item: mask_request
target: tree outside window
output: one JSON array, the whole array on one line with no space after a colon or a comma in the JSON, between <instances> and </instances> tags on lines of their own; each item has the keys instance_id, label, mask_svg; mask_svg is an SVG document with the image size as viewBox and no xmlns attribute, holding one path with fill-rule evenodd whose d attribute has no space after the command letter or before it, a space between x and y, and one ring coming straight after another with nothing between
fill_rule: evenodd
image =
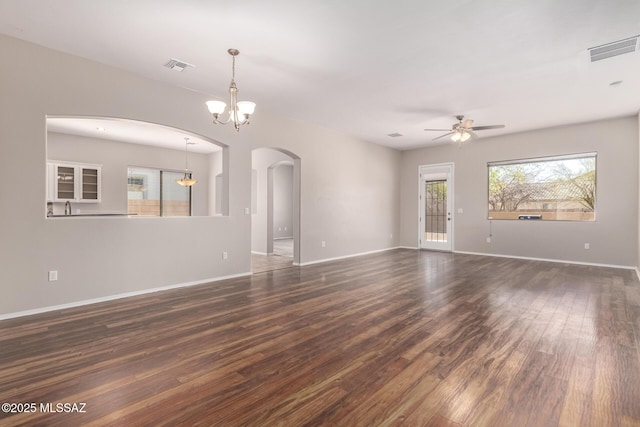
<instances>
[{"instance_id":1,"label":"tree outside window","mask_svg":"<svg viewBox=\"0 0 640 427\"><path fill-rule=\"evenodd\" d=\"M596 153L551 157L518 161L488 163L488 216L492 219L518 219L523 216L539 215L542 220L594 221L596 202Z\"/></svg>"}]
</instances>

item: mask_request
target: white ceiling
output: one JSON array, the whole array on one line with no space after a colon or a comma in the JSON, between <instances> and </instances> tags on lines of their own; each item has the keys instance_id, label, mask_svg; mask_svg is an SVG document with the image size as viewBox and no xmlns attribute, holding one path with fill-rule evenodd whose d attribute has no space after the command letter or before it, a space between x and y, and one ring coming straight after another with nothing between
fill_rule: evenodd
<instances>
[{"instance_id":1,"label":"white ceiling","mask_svg":"<svg viewBox=\"0 0 640 427\"><path fill-rule=\"evenodd\" d=\"M423 128L451 128L456 114L463 114L477 125L506 124L506 129L482 131L481 136L504 134L545 127L636 114L640 106L640 53L632 53L590 64L586 49L640 34L640 0L338 0L238 0L234 1L200 0L0 0L0 33L138 73L151 78L208 94L213 99L226 100L232 61L226 50L233 47L241 50L236 65L236 77L241 99L257 102L256 114L267 111L322 125L363 139L401 149L428 145L438 132L424 132ZM196 65L182 73L162 67L171 57ZM400 138L387 137L392 132L404 134Z\"/></svg>"}]
</instances>

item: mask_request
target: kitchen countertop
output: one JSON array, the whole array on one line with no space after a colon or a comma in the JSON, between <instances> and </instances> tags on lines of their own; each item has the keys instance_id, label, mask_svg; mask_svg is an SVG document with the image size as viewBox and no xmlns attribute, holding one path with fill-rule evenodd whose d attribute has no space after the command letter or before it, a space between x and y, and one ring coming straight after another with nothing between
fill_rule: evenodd
<instances>
[{"instance_id":1,"label":"kitchen countertop","mask_svg":"<svg viewBox=\"0 0 640 427\"><path fill-rule=\"evenodd\" d=\"M68 215L62 214L57 214L46 216L49 218L55 218L76 217L96 217L119 216L134 216L137 214L119 213L101 213L97 212L95 213L76 213Z\"/></svg>"}]
</instances>

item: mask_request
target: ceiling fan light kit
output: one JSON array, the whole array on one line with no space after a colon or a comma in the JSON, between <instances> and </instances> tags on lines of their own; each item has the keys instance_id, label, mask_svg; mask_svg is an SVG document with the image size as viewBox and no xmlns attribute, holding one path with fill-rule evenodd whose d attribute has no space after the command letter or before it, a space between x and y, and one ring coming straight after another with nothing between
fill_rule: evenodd
<instances>
[{"instance_id":1,"label":"ceiling fan light kit","mask_svg":"<svg viewBox=\"0 0 640 427\"><path fill-rule=\"evenodd\" d=\"M451 140L455 142L464 142L468 140L471 136L469 132L463 131L455 131L451 136Z\"/></svg>"},{"instance_id":2,"label":"ceiling fan light kit","mask_svg":"<svg viewBox=\"0 0 640 427\"><path fill-rule=\"evenodd\" d=\"M230 101L228 112L228 116L225 121L220 118L227 107L226 103L221 101L213 100L206 102L209 111L213 117L213 123L218 124L226 124L232 121L237 132L241 125L249 124L249 118L254 113L256 105L254 102L246 101L237 102L237 96L238 90L235 81L235 58L241 53L236 49L228 49L228 53L232 56L232 78L229 89Z\"/></svg>"},{"instance_id":3,"label":"ceiling fan light kit","mask_svg":"<svg viewBox=\"0 0 640 427\"><path fill-rule=\"evenodd\" d=\"M451 140L460 144L478 136L473 131L504 128L505 125L474 126L473 125L473 120L468 119L463 122L464 116L462 115L458 115L454 117L458 120L458 123L453 124L451 130L447 129L423 129L426 131L434 131L449 132L432 139L434 141L449 135Z\"/></svg>"}]
</instances>

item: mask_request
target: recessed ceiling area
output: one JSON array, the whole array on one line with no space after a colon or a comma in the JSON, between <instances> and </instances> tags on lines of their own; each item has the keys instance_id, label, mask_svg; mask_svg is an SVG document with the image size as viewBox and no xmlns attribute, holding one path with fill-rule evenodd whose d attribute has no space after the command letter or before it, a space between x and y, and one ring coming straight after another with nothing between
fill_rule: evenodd
<instances>
[{"instance_id":1,"label":"recessed ceiling area","mask_svg":"<svg viewBox=\"0 0 640 427\"><path fill-rule=\"evenodd\" d=\"M185 137L189 138L189 151L199 153L211 153L223 149L207 138L175 128L146 122L125 119L86 117L47 117L47 130L53 132L131 143L185 151Z\"/></svg>"},{"instance_id":2,"label":"recessed ceiling area","mask_svg":"<svg viewBox=\"0 0 640 427\"><path fill-rule=\"evenodd\" d=\"M228 2L191 0L173 1L136 0L131 2L63 0L3 0L0 4L0 33L126 70L153 79L206 94L208 99L227 100L230 77L229 48L239 49L236 78L240 99L257 102L256 115L263 111L323 126L361 139L403 150L437 143L423 128L449 128L459 114L480 123L504 123L506 128L486 131L480 138L541 128L638 114L640 103L640 53L632 52L591 63L589 49L640 35L640 3L636 0L517 0L499 3L493 0L399 0L394 2L289 0L270 2L255 0ZM173 57L193 65L178 73L163 66ZM625 81L620 91L609 84L616 81ZM403 134L394 138L387 136L392 133Z\"/></svg>"}]
</instances>

